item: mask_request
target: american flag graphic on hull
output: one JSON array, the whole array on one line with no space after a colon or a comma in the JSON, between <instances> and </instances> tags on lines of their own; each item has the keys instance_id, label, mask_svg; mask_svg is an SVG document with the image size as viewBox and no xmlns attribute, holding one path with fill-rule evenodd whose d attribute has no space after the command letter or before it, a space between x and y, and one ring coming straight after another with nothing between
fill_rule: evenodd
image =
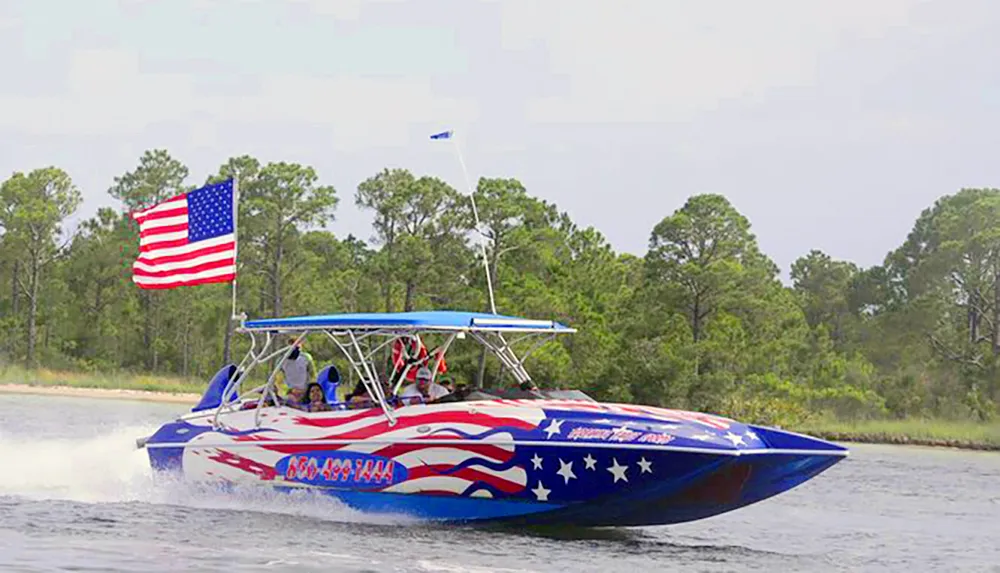
<instances>
[{"instance_id":1,"label":"american flag graphic on hull","mask_svg":"<svg viewBox=\"0 0 1000 573\"><path fill-rule=\"evenodd\" d=\"M229 424L242 435L206 431L193 438L185 449L183 463L186 474L229 481L263 480L389 492L489 497L517 494L527 488L527 473L515 461L514 432L534 431L545 417L543 409L519 407L514 417L511 408L498 404L472 408L466 403L429 408L418 406L397 410L397 423L392 427L379 409L304 415L284 408L262 413L262 431L247 433L238 431L252 426L253 411L231 414Z\"/></svg>"},{"instance_id":2,"label":"american flag graphic on hull","mask_svg":"<svg viewBox=\"0 0 1000 573\"><path fill-rule=\"evenodd\" d=\"M647 406L552 399L548 400L490 400L402 407L394 411L396 422L391 424L380 408L308 413L281 407L221 412L214 426L215 413L195 413L166 424L144 442L156 471L180 471L185 478L227 484L254 483L285 491L305 488L364 512L386 512L449 522L505 520L510 523L602 525L653 525L685 522L725 512L774 496L826 470L846 454L845 448L820 440L712 415Z\"/></svg>"},{"instance_id":3,"label":"american flag graphic on hull","mask_svg":"<svg viewBox=\"0 0 1000 573\"><path fill-rule=\"evenodd\" d=\"M716 451L767 447L749 427L723 417L654 407L567 400L494 400L404 407L396 410L397 422L391 425L380 409L306 413L286 408L268 408L260 412L259 427L255 424L255 409L221 415L224 427L214 432L207 417L189 419L175 441L186 442L181 454L184 473L191 478L227 482L261 482L277 486L317 487L325 491L410 494L456 498L511 499L548 503L586 500L610 491L649 486L669 477L664 472L684 472L683 463L659 447ZM161 436L160 441L171 443L170 437Z\"/></svg>"}]
</instances>

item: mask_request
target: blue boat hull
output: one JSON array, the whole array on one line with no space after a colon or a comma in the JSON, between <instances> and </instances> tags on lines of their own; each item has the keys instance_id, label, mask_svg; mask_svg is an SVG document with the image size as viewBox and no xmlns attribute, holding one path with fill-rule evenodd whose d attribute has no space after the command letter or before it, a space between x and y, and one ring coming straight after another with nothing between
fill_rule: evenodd
<instances>
[{"instance_id":1,"label":"blue boat hull","mask_svg":"<svg viewBox=\"0 0 1000 573\"><path fill-rule=\"evenodd\" d=\"M638 488L627 494L613 494L571 504L448 497L444 496L376 493L328 489L319 491L355 510L368 513L393 514L445 523L491 523L513 525L550 525L587 527L668 525L703 519L738 509L787 491L832 467L840 458L823 455L758 455L748 459L723 460L707 464L699 476ZM276 490L290 492L299 489L278 486Z\"/></svg>"},{"instance_id":2,"label":"blue boat hull","mask_svg":"<svg viewBox=\"0 0 1000 573\"><path fill-rule=\"evenodd\" d=\"M226 427L214 427L204 418L187 418L164 425L146 444L153 469L228 486L247 482L284 491L310 491L335 498L347 506L365 512L397 514L440 522L591 526L640 526L682 523L728 512L787 491L825 471L848 455L844 447L807 436L700 415L653 409L644 414L629 406L585 405L573 410L565 404L503 404L479 403L444 407L424 406L401 410L398 424L390 426L363 412L304 414L275 409L257 428L250 411L232 415Z\"/></svg>"},{"instance_id":3,"label":"blue boat hull","mask_svg":"<svg viewBox=\"0 0 1000 573\"><path fill-rule=\"evenodd\" d=\"M521 465L534 469L521 495L506 495L500 490L487 497L442 494L437 492L399 493L372 490L361 486L329 486L303 479L281 484L280 480L258 483L282 491L300 491L304 489L334 498L348 507L364 512L393 514L446 523L502 523L520 525L639 526L674 524L701 519L734 510L785 492L825 471L845 457L843 448L820 440L759 427L749 427L768 441L785 447L731 452L690 451L661 449L589 447L577 445L541 444L518 446L509 466ZM161 473L183 472L184 447L150 448L151 465ZM301 450L303 455L320 455L322 451Z\"/></svg>"}]
</instances>

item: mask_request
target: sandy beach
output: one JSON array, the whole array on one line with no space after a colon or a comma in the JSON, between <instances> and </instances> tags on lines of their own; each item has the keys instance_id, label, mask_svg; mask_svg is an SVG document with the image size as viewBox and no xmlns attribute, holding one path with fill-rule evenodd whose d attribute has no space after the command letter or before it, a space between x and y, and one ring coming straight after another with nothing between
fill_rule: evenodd
<instances>
[{"instance_id":1,"label":"sandy beach","mask_svg":"<svg viewBox=\"0 0 1000 573\"><path fill-rule=\"evenodd\" d=\"M63 386L36 386L24 384L0 384L0 394L22 394L111 399L160 402L166 403L195 404L200 398L198 394L184 393L174 393L121 389L106 389Z\"/></svg>"}]
</instances>

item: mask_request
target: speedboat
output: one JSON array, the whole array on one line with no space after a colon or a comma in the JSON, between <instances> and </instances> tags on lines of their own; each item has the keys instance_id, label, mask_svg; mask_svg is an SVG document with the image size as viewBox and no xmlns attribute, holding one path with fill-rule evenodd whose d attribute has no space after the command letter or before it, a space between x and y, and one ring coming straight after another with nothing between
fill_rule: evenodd
<instances>
[{"instance_id":1,"label":"speedboat","mask_svg":"<svg viewBox=\"0 0 1000 573\"><path fill-rule=\"evenodd\" d=\"M242 321L238 330L250 337L250 349L240 364L227 364L213 377L199 403L190 411L136 442L145 449L156 474L180 474L184 479L226 485L253 484L285 491L309 490L332 497L359 511L400 514L440 522L591 526L641 526L680 523L713 516L764 500L805 482L843 459L849 450L837 444L788 431L744 423L716 415L640 405L598 402L578 390L539 390L523 365L534 349L575 329L556 322L484 313L431 311L307 316ZM504 378L513 382L507 390L458 389L437 401L406 403L399 392L416 368L427 367L438 382L450 348L457 341L475 341L499 360ZM287 404L274 388L281 366L308 335L340 354L328 364L317 364L316 383L324 390L325 407L311 411ZM352 382L360 385L349 401L340 397ZM435 350L427 353L427 340L440 342ZM514 350L527 346L521 357Z\"/></svg>"}]
</instances>

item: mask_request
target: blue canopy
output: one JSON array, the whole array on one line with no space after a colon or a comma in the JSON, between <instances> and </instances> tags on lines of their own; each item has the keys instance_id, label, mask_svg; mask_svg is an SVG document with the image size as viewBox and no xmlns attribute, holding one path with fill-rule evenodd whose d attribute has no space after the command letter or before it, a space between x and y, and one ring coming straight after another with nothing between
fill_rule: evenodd
<instances>
[{"instance_id":1,"label":"blue canopy","mask_svg":"<svg viewBox=\"0 0 1000 573\"><path fill-rule=\"evenodd\" d=\"M245 323L244 327L249 330L293 330L329 328L347 328L355 330L393 328L420 330L473 331L471 330L538 332L546 331L564 333L571 333L576 331L559 323L547 320L533 320L515 317L483 313L452 311L420 311L418 312L384 313L365 313L307 316L252 320Z\"/></svg>"}]
</instances>

